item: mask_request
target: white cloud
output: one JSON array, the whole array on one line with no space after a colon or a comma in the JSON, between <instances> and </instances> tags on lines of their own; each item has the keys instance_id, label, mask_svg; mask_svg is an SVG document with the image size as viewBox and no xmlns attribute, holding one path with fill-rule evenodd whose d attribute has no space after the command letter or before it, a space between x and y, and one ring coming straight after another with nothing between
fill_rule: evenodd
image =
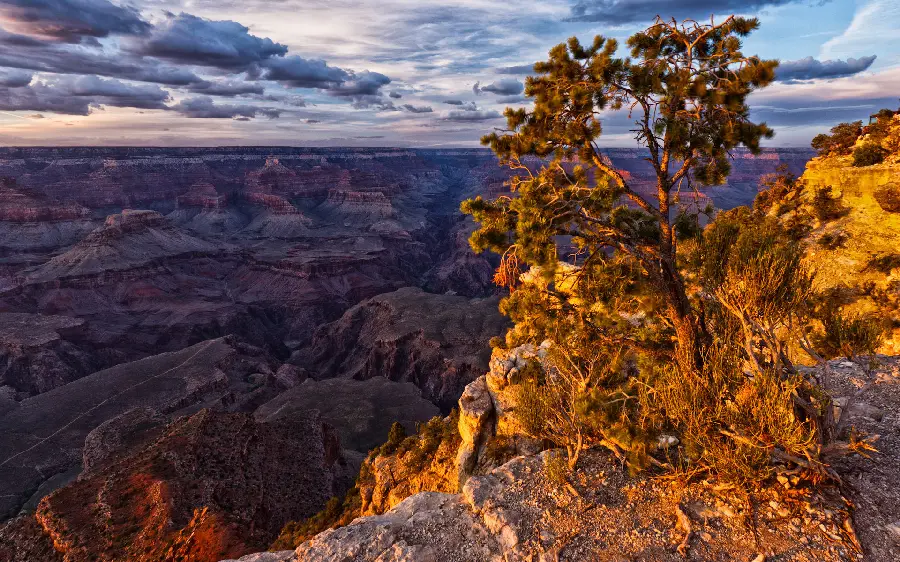
<instances>
[{"instance_id":1,"label":"white cloud","mask_svg":"<svg viewBox=\"0 0 900 562\"><path fill-rule=\"evenodd\" d=\"M900 45L897 40L900 35L900 3L896 0L869 0L861 2L849 26L839 35L822 44L818 58L823 59L846 58L877 53L881 60L892 60L900 63Z\"/></svg>"}]
</instances>

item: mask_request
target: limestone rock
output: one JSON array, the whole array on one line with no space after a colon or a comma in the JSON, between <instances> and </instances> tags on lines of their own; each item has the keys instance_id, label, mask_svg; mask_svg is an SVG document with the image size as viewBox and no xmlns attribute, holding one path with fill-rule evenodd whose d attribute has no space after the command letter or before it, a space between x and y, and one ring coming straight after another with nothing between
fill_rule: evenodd
<instances>
[{"instance_id":1,"label":"limestone rock","mask_svg":"<svg viewBox=\"0 0 900 562\"><path fill-rule=\"evenodd\" d=\"M487 527L476 519L460 496L429 492L423 492L405 500L396 507L383 515L361 518L346 527L325 531L296 549L297 562L423 562L444 560L452 553L453 559L463 562L485 562L497 558L499 550L498 543Z\"/></svg>"}]
</instances>

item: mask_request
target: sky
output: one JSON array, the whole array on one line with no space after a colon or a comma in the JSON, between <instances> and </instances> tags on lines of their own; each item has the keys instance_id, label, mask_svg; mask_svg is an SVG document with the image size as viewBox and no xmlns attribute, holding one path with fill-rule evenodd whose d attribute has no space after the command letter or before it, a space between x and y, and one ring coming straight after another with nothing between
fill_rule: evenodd
<instances>
[{"instance_id":1,"label":"sky","mask_svg":"<svg viewBox=\"0 0 900 562\"><path fill-rule=\"evenodd\" d=\"M811 137L840 121L864 119L882 107L898 108L900 91L900 0L361 0L0 0L0 145L238 146L242 145L474 147L483 134L504 126L503 108L529 106L522 85L534 62L545 59L548 49L574 35L588 43L597 34L624 40L650 24L656 16L720 20L731 13L759 17L761 28L745 40L744 53L782 60L776 83L750 96L753 119L766 122L777 131L769 146L807 146ZM602 146L635 146L627 114L605 114Z\"/></svg>"}]
</instances>

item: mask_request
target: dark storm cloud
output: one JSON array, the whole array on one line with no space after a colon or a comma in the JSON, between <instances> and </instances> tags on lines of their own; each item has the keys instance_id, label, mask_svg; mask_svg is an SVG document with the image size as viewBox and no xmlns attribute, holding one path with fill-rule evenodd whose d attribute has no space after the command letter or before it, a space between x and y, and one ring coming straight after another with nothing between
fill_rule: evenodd
<instances>
[{"instance_id":1,"label":"dark storm cloud","mask_svg":"<svg viewBox=\"0 0 900 562\"><path fill-rule=\"evenodd\" d=\"M0 87L7 87L11 88L24 87L31 83L33 77L32 73L16 69L0 69Z\"/></svg>"},{"instance_id":2,"label":"dark storm cloud","mask_svg":"<svg viewBox=\"0 0 900 562\"><path fill-rule=\"evenodd\" d=\"M833 78L849 76L865 71L875 62L876 55L857 58L849 58L845 60L830 60L820 61L810 56L805 58L793 61L782 61L776 71L777 80L788 81L810 80L820 78Z\"/></svg>"},{"instance_id":3,"label":"dark storm cloud","mask_svg":"<svg viewBox=\"0 0 900 562\"><path fill-rule=\"evenodd\" d=\"M228 81L216 82L204 81L188 87L188 90L194 93L202 94L211 96L232 97L254 94L261 95L264 93L264 87L260 84L256 82L244 81Z\"/></svg>"},{"instance_id":4,"label":"dark storm cloud","mask_svg":"<svg viewBox=\"0 0 900 562\"><path fill-rule=\"evenodd\" d=\"M353 108L360 109L374 109L380 111L397 111L398 109L390 99L381 92L382 88L391 82L390 78L378 72L364 71L358 73L348 72L348 78L344 81L327 88L327 93L335 97L351 99Z\"/></svg>"},{"instance_id":5,"label":"dark storm cloud","mask_svg":"<svg viewBox=\"0 0 900 562\"><path fill-rule=\"evenodd\" d=\"M23 110L42 111L76 115L89 115L92 108L107 106L167 110L166 102L170 99L169 93L158 86L144 84L138 85L128 84L115 80L104 79L94 76L63 76L50 81L40 81L24 87L0 87L0 109L11 111Z\"/></svg>"},{"instance_id":6,"label":"dark storm cloud","mask_svg":"<svg viewBox=\"0 0 900 562\"><path fill-rule=\"evenodd\" d=\"M172 15L163 23L154 27L148 37L138 42L132 49L139 54L192 65L219 67L225 69L243 69L272 58L285 56L289 48L268 38L262 38L250 34L248 28L236 22L227 20L220 21L210 20L181 12L178 16Z\"/></svg>"},{"instance_id":7,"label":"dark storm cloud","mask_svg":"<svg viewBox=\"0 0 900 562\"><path fill-rule=\"evenodd\" d=\"M798 0L687 0L676 2L669 0L577 0L572 7L572 14L568 21L587 22L599 22L614 25L622 25L634 23L646 24L650 22L658 15L679 19L690 17L708 19L711 14L755 13L764 8L780 6L793 3Z\"/></svg>"},{"instance_id":8,"label":"dark storm cloud","mask_svg":"<svg viewBox=\"0 0 900 562\"><path fill-rule=\"evenodd\" d=\"M409 112L418 114L427 113L433 113L433 108L429 106L415 106L411 104L405 104L400 107Z\"/></svg>"},{"instance_id":9,"label":"dark storm cloud","mask_svg":"<svg viewBox=\"0 0 900 562\"><path fill-rule=\"evenodd\" d=\"M378 72L364 71L363 72L350 74L348 79L328 88L328 93L334 96L341 97L350 97L380 95L380 89L391 82L390 78Z\"/></svg>"},{"instance_id":10,"label":"dark storm cloud","mask_svg":"<svg viewBox=\"0 0 900 562\"><path fill-rule=\"evenodd\" d=\"M170 108L186 117L194 118L228 119L241 118L250 119L261 115L272 119L280 117L280 111L276 109L259 107L253 105L215 104L212 98L204 96L184 100Z\"/></svg>"},{"instance_id":11,"label":"dark storm cloud","mask_svg":"<svg viewBox=\"0 0 900 562\"><path fill-rule=\"evenodd\" d=\"M499 74L520 75L528 75L534 73L533 64L522 64L524 65L519 65L499 67L494 70Z\"/></svg>"},{"instance_id":12,"label":"dark storm cloud","mask_svg":"<svg viewBox=\"0 0 900 562\"><path fill-rule=\"evenodd\" d=\"M503 96L514 96L520 94L524 91L524 84L513 78L505 78L482 87L478 81L473 87L473 93L478 94L485 92L492 93Z\"/></svg>"},{"instance_id":13,"label":"dark storm cloud","mask_svg":"<svg viewBox=\"0 0 900 562\"><path fill-rule=\"evenodd\" d=\"M0 67L8 67L29 70L65 74L85 74L179 86L202 82L191 70L164 65L151 59L143 59L120 53L108 54L100 50L84 48L80 46L59 45L42 42L30 48L25 48L3 41L0 33Z\"/></svg>"},{"instance_id":14,"label":"dark storm cloud","mask_svg":"<svg viewBox=\"0 0 900 562\"><path fill-rule=\"evenodd\" d=\"M328 88L337 86L350 78L350 73L340 68L329 66L324 60L308 59L295 55L281 58L276 58L266 61L263 78L279 82L287 86L305 88Z\"/></svg>"},{"instance_id":15,"label":"dark storm cloud","mask_svg":"<svg viewBox=\"0 0 900 562\"><path fill-rule=\"evenodd\" d=\"M398 99L402 98L402 95L399 93L395 91L393 91L389 93L389 97L394 99Z\"/></svg>"},{"instance_id":16,"label":"dark storm cloud","mask_svg":"<svg viewBox=\"0 0 900 562\"><path fill-rule=\"evenodd\" d=\"M122 34L133 35L146 33L151 27L134 8L114 4L106 0L0 0L0 18L15 31L22 34L52 39L69 43L80 43L86 38L103 38L113 34Z\"/></svg>"}]
</instances>

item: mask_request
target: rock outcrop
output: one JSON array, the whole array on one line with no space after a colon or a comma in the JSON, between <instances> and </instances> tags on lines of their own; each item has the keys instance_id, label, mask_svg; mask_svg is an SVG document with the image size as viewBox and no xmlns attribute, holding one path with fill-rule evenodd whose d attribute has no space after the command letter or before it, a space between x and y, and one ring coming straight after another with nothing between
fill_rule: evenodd
<instances>
[{"instance_id":1,"label":"rock outcrop","mask_svg":"<svg viewBox=\"0 0 900 562\"><path fill-rule=\"evenodd\" d=\"M398 383L379 377L363 381L343 379L308 380L282 393L256 410L254 415L258 419L268 421L291 417L312 410L317 410L324 421L336 429L344 447L364 454L384 442L392 423L399 422L412 434L417 423L424 423L439 413L438 409L430 402L421 397L419 389L411 383Z\"/></svg>"},{"instance_id":2,"label":"rock outcrop","mask_svg":"<svg viewBox=\"0 0 900 562\"><path fill-rule=\"evenodd\" d=\"M169 416L206 406L229 410L250 410L273 397L276 391L273 366L263 352L227 338L204 341L178 352L162 354L97 372L55 389L17 402L0 418L0 518L11 517L34 494L42 497L78 474L84 455L85 439L93 430L110 420L137 408L148 408Z\"/></svg>"},{"instance_id":3,"label":"rock outcrop","mask_svg":"<svg viewBox=\"0 0 900 562\"><path fill-rule=\"evenodd\" d=\"M422 389L423 395L448 411L456 402L465 386L486 370L488 361L488 340L504 331L506 320L497 312L497 298L472 299L456 296L430 294L416 288L404 288L397 291L372 298L348 310L342 318L319 329L309 347L302 352L297 360L319 378L353 378L362 380L374 377L386 377L392 380L412 382Z\"/></svg>"},{"instance_id":4,"label":"rock outcrop","mask_svg":"<svg viewBox=\"0 0 900 562\"><path fill-rule=\"evenodd\" d=\"M53 258L27 275L26 283L32 284L74 279L111 272L119 272L150 266L160 259L181 256L187 257L218 253L222 248L181 231L172 225L158 212L146 210L125 210L120 213L108 216L103 226L95 230L68 251Z\"/></svg>"},{"instance_id":5,"label":"rock outcrop","mask_svg":"<svg viewBox=\"0 0 900 562\"><path fill-rule=\"evenodd\" d=\"M85 320L66 316L17 313L0 313L0 387L7 386L24 397L46 391L81 377L101 367L103 363L79 345L79 334L85 325Z\"/></svg>"},{"instance_id":6,"label":"rock outcrop","mask_svg":"<svg viewBox=\"0 0 900 562\"><path fill-rule=\"evenodd\" d=\"M245 414L225 414L204 410L192 416L179 419L165 429L161 436L137 452L123 455L103 469L97 470L42 499L35 516L45 534L67 562L127 560L137 562L155 562L161 560L187 560L207 562L241 555L268 544L286 520L312 515L333 495L342 494L351 481L351 473L340 454L339 440L314 414L260 424Z\"/></svg>"},{"instance_id":7,"label":"rock outcrop","mask_svg":"<svg viewBox=\"0 0 900 562\"><path fill-rule=\"evenodd\" d=\"M805 185L801 197L806 207L812 208L817 191L829 187L840 208L833 217L818 221L812 231L806 235L807 246L806 259L815 273L816 289L831 291L836 302L847 305L848 310L859 313L880 315L890 322L900 313L900 214L888 212L876 201L875 194L883 186L894 185L900 186L900 164L886 164L863 167L852 167L847 156L812 159L802 177ZM889 354L900 354L900 327L894 326L880 351Z\"/></svg>"}]
</instances>

